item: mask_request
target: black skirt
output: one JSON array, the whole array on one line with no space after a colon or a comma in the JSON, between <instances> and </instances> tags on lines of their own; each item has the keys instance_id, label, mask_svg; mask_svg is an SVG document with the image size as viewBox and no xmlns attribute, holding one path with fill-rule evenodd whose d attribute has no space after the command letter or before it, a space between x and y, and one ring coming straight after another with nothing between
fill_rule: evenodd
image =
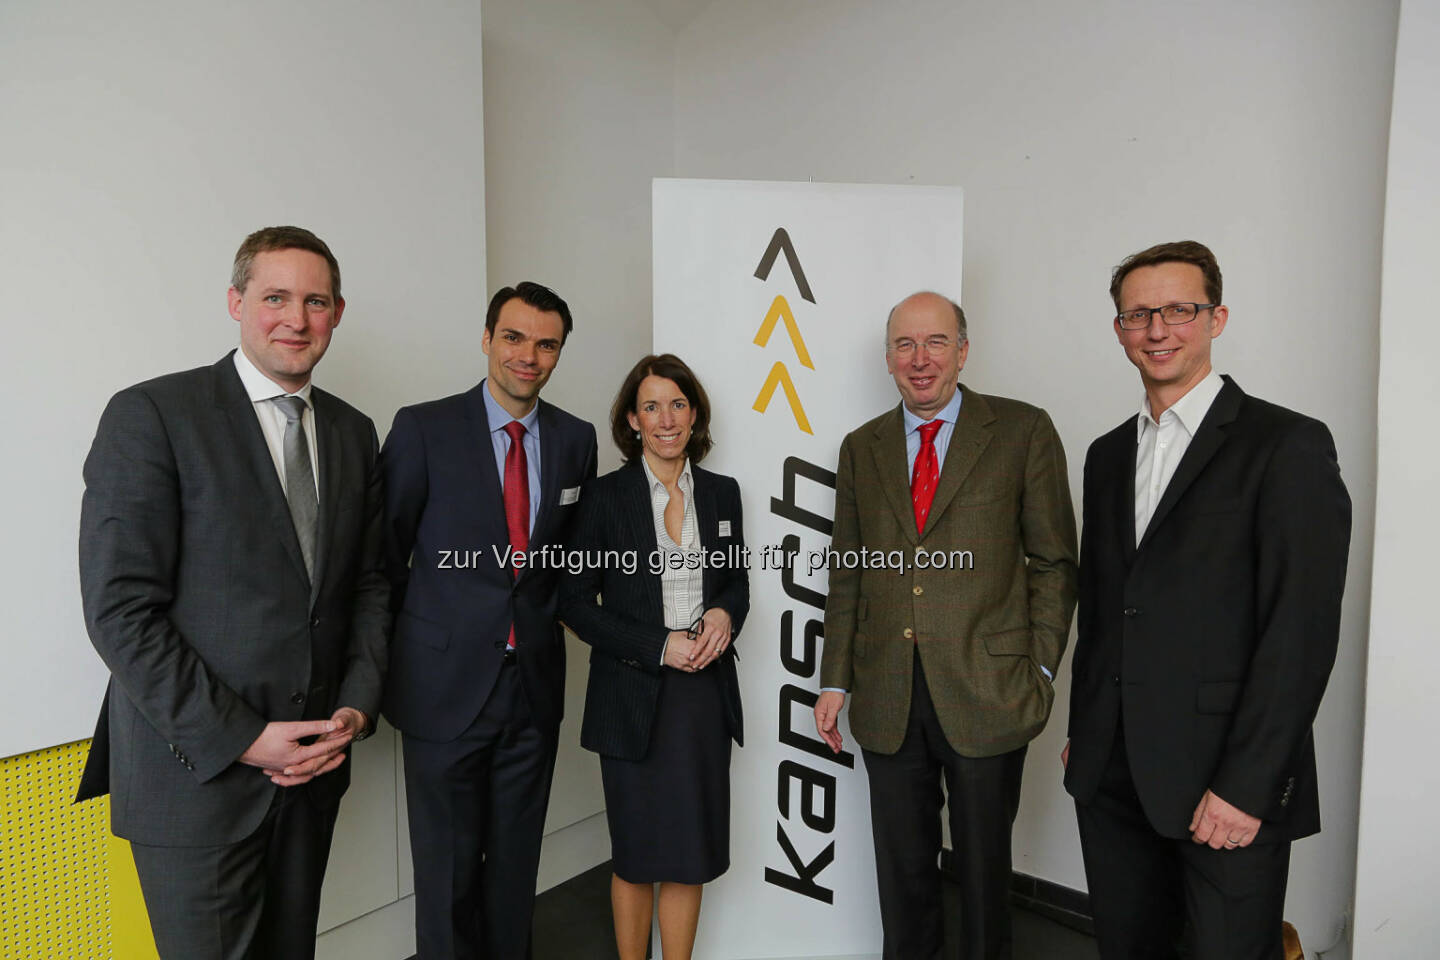
<instances>
[{"instance_id":1,"label":"black skirt","mask_svg":"<svg viewBox=\"0 0 1440 960\"><path fill-rule=\"evenodd\" d=\"M662 667L660 691L647 754L642 761L630 761L601 756L601 767L615 874L630 883L674 882L701 885L723 874L729 867L729 772L731 740L726 725L720 673L713 667L694 674Z\"/></svg>"}]
</instances>

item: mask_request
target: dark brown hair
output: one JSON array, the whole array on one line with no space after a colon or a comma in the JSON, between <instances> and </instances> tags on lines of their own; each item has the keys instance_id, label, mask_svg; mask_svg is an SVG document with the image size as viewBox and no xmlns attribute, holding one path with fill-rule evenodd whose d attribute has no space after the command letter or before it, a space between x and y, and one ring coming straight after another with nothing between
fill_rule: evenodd
<instances>
[{"instance_id":1,"label":"dark brown hair","mask_svg":"<svg viewBox=\"0 0 1440 960\"><path fill-rule=\"evenodd\" d=\"M695 412L695 419L685 453L692 464L700 463L710 450L713 442L709 432L710 408L708 398L696 375L678 356L667 354L644 356L627 375L616 396L611 409L612 438L627 464L642 455L643 443L629 423L628 414L636 412L640 383L651 375L671 380L677 385Z\"/></svg>"},{"instance_id":2,"label":"dark brown hair","mask_svg":"<svg viewBox=\"0 0 1440 960\"><path fill-rule=\"evenodd\" d=\"M518 298L524 303L544 313L558 313L562 320L562 347L573 327L572 317L566 302L551 289L541 284L529 281L522 281L513 287L507 286L496 292L488 305L485 324L485 328L493 337L501 308L512 299Z\"/></svg>"},{"instance_id":3,"label":"dark brown hair","mask_svg":"<svg viewBox=\"0 0 1440 960\"><path fill-rule=\"evenodd\" d=\"M1201 269L1204 278L1205 294L1210 303L1217 305L1222 304L1222 277L1218 263L1212 251L1204 244L1191 240L1157 244L1128 257L1113 270L1110 290L1117 312L1121 310L1120 295L1121 286L1125 278L1135 269L1174 262L1193 264Z\"/></svg>"},{"instance_id":4,"label":"dark brown hair","mask_svg":"<svg viewBox=\"0 0 1440 960\"><path fill-rule=\"evenodd\" d=\"M259 253L290 249L298 249L315 253L326 260L331 275L332 297L337 303L341 298L341 276L337 260L326 243L311 231L297 226L273 226L256 231L245 238L236 253L232 269L231 286L243 294L251 278L254 259Z\"/></svg>"}]
</instances>

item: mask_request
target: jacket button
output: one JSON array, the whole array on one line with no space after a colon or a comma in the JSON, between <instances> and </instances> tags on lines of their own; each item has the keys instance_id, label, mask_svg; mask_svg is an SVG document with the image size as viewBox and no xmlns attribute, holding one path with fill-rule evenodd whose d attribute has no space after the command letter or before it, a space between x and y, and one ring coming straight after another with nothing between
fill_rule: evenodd
<instances>
[{"instance_id":1,"label":"jacket button","mask_svg":"<svg viewBox=\"0 0 1440 960\"><path fill-rule=\"evenodd\" d=\"M923 587L919 585L915 585L912 589L913 596L922 596L924 592Z\"/></svg>"},{"instance_id":2,"label":"jacket button","mask_svg":"<svg viewBox=\"0 0 1440 960\"><path fill-rule=\"evenodd\" d=\"M1111 676L1112 682L1115 686L1119 686L1121 682L1121 678L1119 674Z\"/></svg>"},{"instance_id":3,"label":"jacket button","mask_svg":"<svg viewBox=\"0 0 1440 960\"><path fill-rule=\"evenodd\" d=\"M290 699L292 703L297 705L302 704L305 700L305 695L299 691L292 694Z\"/></svg>"},{"instance_id":4,"label":"jacket button","mask_svg":"<svg viewBox=\"0 0 1440 960\"><path fill-rule=\"evenodd\" d=\"M914 632L912 628L906 627L903 631L903 637L906 639L914 639Z\"/></svg>"},{"instance_id":5,"label":"jacket button","mask_svg":"<svg viewBox=\"0 0 1440 960\"><path fill-rule=\"evenodd\" d=\"M1139 614L1139 609L1134 607L1128 607L1123 610L1123 615L1127 617L1133 617Z\"/></svg>"},{"instance_id":6,"label":"jacket button","mask_svg":"<svg viewBox=\"0 0 1440 960\"><path fill-rule=\"evenodd\" d=\"M313 618L310 622L310 626L313 628L318 628L321 623L321 618L317 616Z\"/></svg>"}]
</instances>

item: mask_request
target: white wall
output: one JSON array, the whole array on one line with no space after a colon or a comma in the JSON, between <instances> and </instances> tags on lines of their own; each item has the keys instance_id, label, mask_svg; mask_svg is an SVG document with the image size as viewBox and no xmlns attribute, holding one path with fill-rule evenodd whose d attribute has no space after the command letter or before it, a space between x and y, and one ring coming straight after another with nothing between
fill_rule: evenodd
<instances>
[{"instance_id":1,"label":"white wall","mask_svg":"<svg viewBox=\"0 0 1440 960\"><path fill-rule=\"evenodd\" d=\"M1359 736L1372 529L1379 246L1396 4L1339 2L1067 3L891 2L733 2L711 4L679 36L676 52L675 175L693 177L953 184L966 189L965 298L973 344L964 380L983 391L1022 397L1049 408L1066 442L1076 500L1087 443L1138 408L1139 380L1113 339L1108 270L1125 255L1157 241L1193 237L1211 244L1227 273L1231 323L1216 348L1217 366L1255 394L1318 416L1331 424L1356 510L1341 651L1317 725L1325 833L1295 846L1288 914L1312 950L1336 940L1350 898L1355 850ZM1069 676L1062 669L1055 721L1032 748L1016 842L1016 869L1070 886L1085 887L1071 805L1059 782ZM873 375L886 376L877 350Z\"/></svg>"},{"instance_id":2,"label":"white wall","mask_svg":"<svg viewBox=\"0 0 1440 960\"><path fill-rule=\"evenodd\" d=\"M615 392L630 366L651 349L650 180L671 173L673 144L672 109L672 31L644 4L630 0L486 0L484 31L487 218L492 239L488 290L527 279L548 284L567 300L576 323L544 398L597 425L601 474L620 462L609 436L608 411ZM547 822L547 854L565 841L554 833L603 810L597 757L577 745L589 649L570 636L566 712ZM582 844L566 877L609 857L608 837L601 845Z\"/></svg>"},{"instance_id":3,"label":"white wall","mask_svg":"<svg viewBox=\"0 0 1440 960\"><path fill-rule=\"evenodd\" d=\"M106 674L86 640L80 609L75 555L83 459L105 401L120 388L158 374L212 363L238 342L238 328L226 313L225 296L233 252L247 233L266 225L298 222L327 239L341 263L348 309L314 380L371 414L383 435L397 406L471 384L486 291L479 5L423 0L400 7L377 0L296 4L259 0L237 7L164 0L39 2L0 3L0 317L6 337L0 369L0 426L8 445L2 509L8 548L0 559L0 582L8 622L0 681L0 756L89 737ZM335 842L322 920L326 927L393 901L401 892L395 737L381 735L356 748L353 785Z\"/></svg>"},{"instance_id":4,"label":"white wall","mask_svg":"<svg viewBox=\"0 0 1440 960\"><path fill-rule=\"evenodd\" d=\"M1380 337L1380 372L1374 572L1366 694L1354 932L1355 956L1407 960L1434 957L1440 940L1440 915L1433 904L1440 842L1431 826L1440 786L1440 771L1429 755L1437 736L1435 678L1440 667L1440 611L1434 603L1435 548L1440 541L1440 458L1436 455L1433 411L1440 407L1440 387L1427 346L1434 336L1434 266L1440 259L1440 191L1434 176L1440 165L1440 118L1435 107L1440 74L1434 51L1440 46L1440 1L1404 0L1401 10L1389 152Z\"/></svg>"}]
</instances>

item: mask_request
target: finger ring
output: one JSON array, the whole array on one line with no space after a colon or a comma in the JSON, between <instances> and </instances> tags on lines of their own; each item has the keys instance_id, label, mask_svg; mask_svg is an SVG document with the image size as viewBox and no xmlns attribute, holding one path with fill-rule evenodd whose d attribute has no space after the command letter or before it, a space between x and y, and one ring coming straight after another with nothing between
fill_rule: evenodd
<instances>
[{"instance_id":1,"label":"finger ring","mask_svg":"<svg viewBox=\"0 0 1440 960\"><path fill-rule=\"evenodd\" d=\"M1234 838L1234 837L1227 834L1227 842L1232 843L1238 844L1243 840L1243 836L1239 839Z\"/></svg>"}]
</instances>

